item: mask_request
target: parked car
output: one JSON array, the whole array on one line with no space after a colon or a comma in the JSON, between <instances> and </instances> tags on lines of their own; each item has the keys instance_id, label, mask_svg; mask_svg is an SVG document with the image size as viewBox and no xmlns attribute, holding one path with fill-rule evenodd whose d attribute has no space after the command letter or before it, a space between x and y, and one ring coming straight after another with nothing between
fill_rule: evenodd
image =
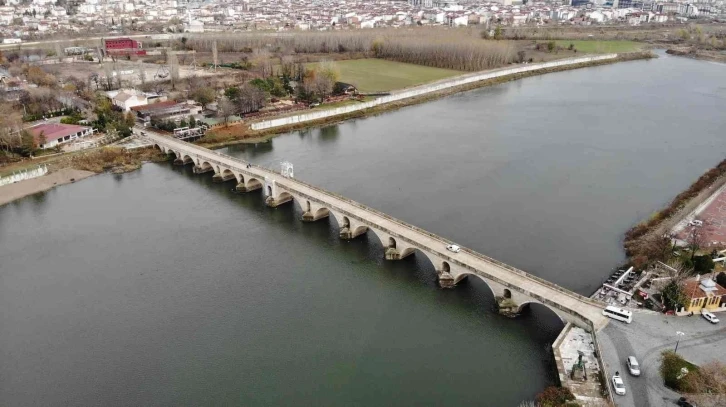
<instances>
[{"instance_id":1,"label":"parked car","mask_svg":"<svg viewBox=\"0 0 726 407\"><path fill-rule=\"evenodd\" d=\"M681 407L696 407L695 405L691 403L684 397L680 397L677 402L677 405Z\"/></svg>"},{"instance_id":2,"label":"parked car","mask_svg":"<svg viewBox=\"0 0 726 407\"><path fill-rule=\"evenodd\" d=\"M719 321L719 319L713 314L709 312L703 311L702 312L702 316L707 320L713 324L717 324Z\"/></svg>"},{"instance_id":3,"label":"parked car","mask_svg":"<svg viewBox=\"0 0 726 407\"><path fill-rule=\"evenodd\" d=\"M616 394L619 395L625 395L626 391L623 380L622 379L619 375L620 374L617 374L612 377L612 383Z\"/></svg>"},{"instance_id":4,"label":"parked car","mask_svg":"<svg viewBox=\"0 0 726 407\"><path fill-rule=\"evenodd\" d=\"M445 248L450 251L455 253L459 253L461 249L460 248L458 245L449 245Z\"/></svg>"},{"instance_id":5,"label":"parked car","mask_svg":"<svg viewBox=\"0 0 726 407\"><path fill-rule=\"evenodd\" d=\"M699 220L693 220L689 222L689 225L699 227L703 226L703 221Z\"/></svg>"},{"instance_id":6,"label":"parked car","mask_svg":"<svg viewBox=\"0 0 726 407\"><path fill-rule=\"evenodd\" d=\"M633 356L629 356L626 360L626 364L631 375L636 376L640 376L641 372L640 373L640 368L637 359Z\"/></svg>"}]
</instances>

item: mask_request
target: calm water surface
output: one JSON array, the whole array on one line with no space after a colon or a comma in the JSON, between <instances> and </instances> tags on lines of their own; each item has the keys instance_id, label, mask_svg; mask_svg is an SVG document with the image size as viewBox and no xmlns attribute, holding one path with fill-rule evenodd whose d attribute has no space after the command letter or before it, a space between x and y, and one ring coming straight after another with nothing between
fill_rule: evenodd
<instances>
[{"instance_id":1,"label":"calm water surface","mask_svg":"<svg viewBox=\"0 0 726 407\"><path fill-rule=\"evenodd\" d=\"M211 174L197 175L169 164L150 164L131 174L98 176L0 207L0 405L515 405L554 381L546 348L562 325L553 314L537 306L518 321L495 316L492 297L485 285L470 280L451 290L436 289L434 269L426 259L412 257L400 262L383 262L381 246L374 236L350 242L339 241L334 220L302 224L298 207L265 208L260 194L233 194L233 183L211 184ZM621 258L620 241L623 230L668 200L724 156L723 139L726 77L723 65L666 57L655 61L626 63L538 77L480 90L372 118L278 137L268 143L230 148L229 153L266 165L292 160L297 177L345 195L580 292L588 293Z\"/></svg>"}]
</instances>

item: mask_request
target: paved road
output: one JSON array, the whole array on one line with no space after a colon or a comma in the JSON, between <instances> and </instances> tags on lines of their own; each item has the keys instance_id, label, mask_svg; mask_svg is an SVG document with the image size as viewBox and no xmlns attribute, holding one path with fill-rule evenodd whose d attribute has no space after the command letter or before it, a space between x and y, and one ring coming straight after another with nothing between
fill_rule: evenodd
<instances>
[{"instance_id":1,"label":"paved road","mask_svg":"<svg viewBox=\"0 0 726 407\"><path fill-rule=\"evenodd\" d=\"M444 249L450 241L420 229L356 202L292 178L288 178L263 167L248 164L236 158L156 133L148 129L136 128L139 132L143 131L154 142L179 152L180 156L187 155L220 167L220 171L228 169L245 177L254 177L261 180L272 179L278 186L296 196L308 196L320 201L333 212L364 220L384 231L389 231L451 264L453 273L455 264L472 271L486 279L509 284L548 302L552 306L572 311L585 317L594 324L595 329L599 329L607 324L608 319L603 316L601 304L532 275L526 273L471 250L463 248L461 252L453 255Z\"/></svg>"},{"instance_id":2,"label":"paved road","mask_svg":"<svg viewBox=\"0 0 726 407\"><path fill-rule=\"evenodd\" d=\"M676 331L685 332L678 346L678 353L696 365L716 360L726 363L726 353L722 351L726 346L726 326L719 324L711 324L699 315L688 317L665 316L661 314L645 314L635 313L632 324L626 324L614 321L598 334L605 364L610 375L619 370L626 386L627 394L623 396L613 395L618 407L649 407L673 406L680 395L664 386L658 371L660 354L663 350L675 348L677 338ZM634 355L641 364L642 374L639 378L628 375L624 362L626 357Z\"/></svg>"}]
</instances>

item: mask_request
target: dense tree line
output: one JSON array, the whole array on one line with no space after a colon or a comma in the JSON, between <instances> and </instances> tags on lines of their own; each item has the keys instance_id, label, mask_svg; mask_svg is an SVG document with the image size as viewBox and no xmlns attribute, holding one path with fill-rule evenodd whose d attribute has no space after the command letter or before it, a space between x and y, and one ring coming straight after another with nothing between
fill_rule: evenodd
<instances>
[{"instance_id":1,"label":"dense tree line","mask_svg":"<svg viewBox=\"0 0 726 407\"><path fill-rule=\"evenodd\" d=\"M248 60L258 70L263 77L269 75L273 60L279 58L280 68L289 72L295 65L288 56L295 54L357 53L369 56L436 67L460 70L473 71L491 68L515 61L514 49L506 42L482 40L477 32L472 30L413 29L408 31L396 30L384 30L345 32L317 32L271 35L257 34L241 35L221 34L212 36L192 37L187 42L187 46L202 52L211 50L216 41L219 52L245 52L251 54Z\"/></svg>"}]
</instances>

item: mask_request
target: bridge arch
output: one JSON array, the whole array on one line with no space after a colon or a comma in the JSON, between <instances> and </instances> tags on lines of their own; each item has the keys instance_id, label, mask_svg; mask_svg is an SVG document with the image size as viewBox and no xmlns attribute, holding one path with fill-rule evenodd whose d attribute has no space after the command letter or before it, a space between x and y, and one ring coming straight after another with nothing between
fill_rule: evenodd
<instances>
[{"instance_id":1,"label":"bridge arch","mask_svg":"<svg viewBox=\"0 0 726 407\"><path fill-rule=\"evenodd\" d=\"M213 168L211 164L209 162L203 161L200 166L202 170L206 171Z\"/></svg>"},{"instance_id":2,"label":"bridge arch","mask_svg":"<svg viewBox=\"0 0 726 407\"><path fill-rule=\"evenodd\" d=\"M397 247L397 243L395 238L391 237L389 237L388 240L388 244L386 247L395 249Z\"/></svg>"},{"instance_id":3,"label":"bridge arch","mask_svg":"<svg viewBox=\"0 0 726 407\"><path fill-rule=\"evenodd\" d=\"M529 312L535 314L540 314L542 313L551 315L555 315L563 325L569 321L576 325L577 325L573 318L564 313L549 306L540 302L532 300L534 301L529 301L519 304L518 314Z\"/></svg>"}]
</instances>

